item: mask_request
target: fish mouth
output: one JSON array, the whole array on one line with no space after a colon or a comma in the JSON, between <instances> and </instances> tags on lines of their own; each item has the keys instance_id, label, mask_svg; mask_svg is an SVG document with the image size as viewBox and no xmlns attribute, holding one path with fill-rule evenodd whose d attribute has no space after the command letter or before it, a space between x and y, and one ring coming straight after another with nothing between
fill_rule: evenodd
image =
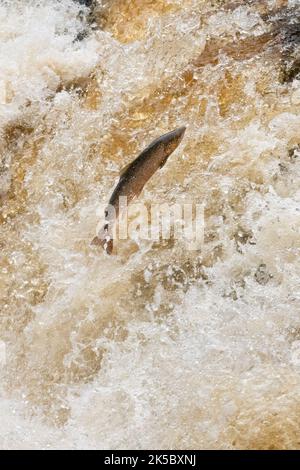
<instances>
[{"instance_id":1,"label":"fish mouth","mask_svg":"<svg viewBox=\"0 0 300 470\"><path fill-rule=\"evenodd\" d=\"M176 129L175 128L175 132L180 134L184 134L186 130L186 126L182 126L180 127Z\"/></svg>"},{"instance_id":2,"label":"fish mouth","mask_svg":"<svg viewBox=\"0 0 300 470\"><path fill-rule=\"evenodd\" d=\"M178 128L173 131L174 135L175 136L181 138L183 138L184 134L186 130L186 126L182 126Z\"/></svg>"},{"instance_id":3,"label":"fish mouth","mask_svg":"<svg viewBox=\"0 0 300 470\"><path fill-rule=\"evenodd\" d=\"M157 139L158 140L165 140L170 141L174 139L182 139L186 130L186 126L182 126L175 129L164 134ZM152 143L156 143L156 139L155 141Z\"/></svg>"},{"instance_id":4,"label":"fish mouth","mask_svg":"<svg viewBox=\"0 0 300 470\"><path fill-rule=\"evenodd\" d=\"M172 135L172 139L175 139L177 143L178 146L180 142L181 142L184 136L186 129L186 127L184 126L182 126L176 129L171 133Z\"/></svg>"}]
</instances>

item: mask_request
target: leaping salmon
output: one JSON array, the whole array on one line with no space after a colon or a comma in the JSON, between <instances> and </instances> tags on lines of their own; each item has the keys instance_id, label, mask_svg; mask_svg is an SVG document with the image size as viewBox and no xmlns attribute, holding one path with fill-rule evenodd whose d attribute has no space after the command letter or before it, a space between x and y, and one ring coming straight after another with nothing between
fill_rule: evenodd
<instances>
[{"instance_id":1,"label":"leaping salmon","mask_svg":"<svg viewBox=\"0 0 300 470\"><path fill-rule=\"evenodd\" d=\"M121 171L120 178L109 200L109 204L105 210L105 224L97 236L92 240L92 244L102 246L106 253L111 254L113 250L113 241L112 230L114 222L117 220L120 211L119 198L126 196L128 205L134 198L139 196L145 185L148 181L158 169L164 166L169 157L178 146L182 140L187 127L181 127L167 133L156 139L134 160L130 163ZM113 207L113 211L109 210L109 207Z\"/></svg>"}]
</instances>

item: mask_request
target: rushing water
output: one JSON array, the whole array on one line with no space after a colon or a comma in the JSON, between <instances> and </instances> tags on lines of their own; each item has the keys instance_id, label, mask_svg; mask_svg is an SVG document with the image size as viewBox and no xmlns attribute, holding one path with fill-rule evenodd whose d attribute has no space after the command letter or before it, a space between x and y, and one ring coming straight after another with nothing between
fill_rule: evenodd
<instances>
[{"instance_id":1,"label":"rushing water","mask_svg":"<svg viewBox=\"0 0 300 470\"><path fill-rule=\"evenodd\" d=\"M127 0L95 1L90 9L70 0L0 0L0 250L1 427L0 444L1 448L233 448L299 448L300 402L300 264L300 9L298 1ZM90 244L99 220L99 202L107 199L122 167L136 156L152 139L180 125L187 125L186 138L166 166L151 179L139 199L146 204L191 199L205 205L205 234L202 249L190 252L180 241L159 243L120 241L117 254L109 257Z\"/></svg>"}]
</instances>

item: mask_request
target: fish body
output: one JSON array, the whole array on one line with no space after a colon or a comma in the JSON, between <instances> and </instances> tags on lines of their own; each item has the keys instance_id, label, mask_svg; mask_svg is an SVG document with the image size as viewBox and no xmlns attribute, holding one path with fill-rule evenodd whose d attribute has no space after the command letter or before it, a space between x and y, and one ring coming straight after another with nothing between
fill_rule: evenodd
<instances>
[{"instance_id":1,"label":"fish body","mask_svg":"<svg viewBox=\"0 0 300 470\"><path fill-rule=\"evenodd\" d=\"M119 206L120 197L127 197L127 205L140 194L148 180L151 178L158 169L163 167L168 158L180 143L184 135L186 128L180 127L154 140L140 155L122 170L120 178L109 200L109 204L105 211L105 223L99 234L93 239L92 244L101 245L109 255L112 253L113 247L112 230L113 224L118 217L120 212L120 204Z\"/></svg>"}]
</instances>

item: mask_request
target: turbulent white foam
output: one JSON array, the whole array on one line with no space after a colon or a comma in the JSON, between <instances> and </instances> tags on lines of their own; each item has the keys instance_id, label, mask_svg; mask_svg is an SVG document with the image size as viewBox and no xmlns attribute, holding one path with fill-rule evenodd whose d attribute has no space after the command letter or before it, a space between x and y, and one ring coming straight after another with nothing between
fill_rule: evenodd
<instances>
[{"instance_id":1,"label":"turbulent white foam","mask_svg":"<svg viewBox=\"0 0 300 470\"><path fill-rule=\"evenodd\" d=\"M83 27L78 17L79 6L70 0L63 2L30 1L26 2L18 1L0 5L0 20L1 24L0 39L0 82L2 87L1 126L11 119L22 118L22 114L27 112L23 109L30 100L40 113L46 106L45 100L55 92L59 85L80 77L88 76L99 60L97 52L97 43L91 37L82 43L74 40Z\"/></svg>"},{"instance_id":2,"label":"turbulent white foam","mask_svg":"<svg viewBox=\"0 0 300 470\"><path fill-rule=\"evenodd\" d=\"M11 221L11 244L4 253L9 259L6 269L13 284L6 302L17 292L14 305L3 311L13 326L0 332L7 342L7 356L3 374L0 447L7 448L248 448L292 447L297 445L299 386L299 276L300 226L299 159L296 148L299 141L299 113L296 100L300 81L285 89L276 82L273 64L241 62L230 64L230 58L222 56L184 80L183 73L203 51L211 36L242 34L255 37L265 31L260 15L245 5L231 12L213 11L205 18L211 2L203 2L197 11L192 1L177 11L147 19L144 37L124 45L108 31L96 31L80 42L73 40L83 28L75 2L17 2L0 5L1 24L0 69L7 92L1 107L0 123L3 133L8 123L33 126L32 142L44 139L35 161L25 168L26 209ZM205 203L207 239L201 253L187 253L180 244L173 249L143 245L136 253L129 244L120 246L119 255L109 258L89 247L97 224L98 195L106 197L125 158L130 160L121 143L111 155L91 152L102 140L138 142L137 151L154 136L183 121L189 126L182 148L142 195L147 204L159 197L169 202L187 194ZM89 109L67 85L89 76L95 70L101 97L97 109ZM155 106L146 112L137 103L160 105L152 98L158 94L169 99L156 115ZM31 299L43 281L48 287L38 301ZM191 266L195 260L203 263L201 274L194 275ZM22 155L22 138L10 152L11 162L19 149ZM259 88L267 81L273 92L271 97ZM26 320L20 329L18 322L23 314ZM225 116L219 115L222 104Z\"/></svg>"}]
</instances>

